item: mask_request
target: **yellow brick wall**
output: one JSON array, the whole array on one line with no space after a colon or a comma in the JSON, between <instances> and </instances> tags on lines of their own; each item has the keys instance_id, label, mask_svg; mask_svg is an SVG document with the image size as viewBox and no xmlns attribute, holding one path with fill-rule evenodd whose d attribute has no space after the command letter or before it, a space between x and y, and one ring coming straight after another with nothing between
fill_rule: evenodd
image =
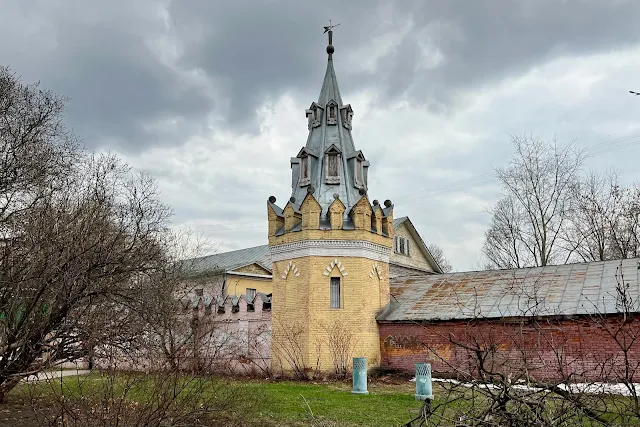
<instances>
[{"instance_id":1,"label":"yellow brick wall","mask_svg":"<svg viewBox=\"0 0 640 427\"><path fill-rule=\"evenodd\" d=\"M306 257L292 260L299 272L299 277L289 272L286 279L281 278L290 261L275 262L273 268L273 320L272 351L274 361L273 366L277 371L281 364L286 371L290 369L286 360L278 360L278 348L288 345L284 341L291 338L283 328L301 327L304 331L301 337L306 366L314 370L318 362L321 371L333 371L333 361L328 343L327 328L336 322L351 328L354 346L351 357L367 357L370 368L380 364L379 334L375 316L389 301L389 267L387 263L379 262L364 258L348 257ZM330 309L330 276L323 275L327 267L338 260L347 275L343 276L336 265L330 275L341 277L342 309ZM356 231L351 231L352 238Z\"/></svg>"}]
</instances>

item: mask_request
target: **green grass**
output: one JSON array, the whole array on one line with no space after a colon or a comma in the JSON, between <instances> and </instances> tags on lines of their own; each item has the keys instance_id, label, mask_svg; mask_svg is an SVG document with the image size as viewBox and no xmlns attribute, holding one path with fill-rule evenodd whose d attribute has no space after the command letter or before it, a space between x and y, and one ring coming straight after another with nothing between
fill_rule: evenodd
<instances>
[{"instance_id":1,"label":"green grass","mask_svg":"<svg viewBox=\"0 0 640 427\"><path fill-rule=\"evenodd\" d=\"M395 385L375 383L369 385L369 395L352 395L350 382L329 382L325 383L252 380L248 379L234 380L217 378L214 386L205 389L205 394L220 393L230 411L229 417L242 420L241 425L256 426L301 426L305 425L368 426L396 426L404 424L416 415L422 403L414 399L415 385L407 381ZM68 377L39 382L35 387L40 395L60 395L61 389L65 396L102 396L107 378L95 373L90 375L77 377ZM134 386L127 392L127 400L142 402L152 398L149 394L150 387L153 377L149 376L149 380L136 381ZM112 390L113 394L118 395L124 390L128 376L122 375L116 381ZM28 388L34 386L20 385L13 393L14 399L27 394ZM199 387L198 383L190 383L189 387Z\"/></svg>"},{"instance_id":2,"label":"green grass","mask_svg":"<svg viewBox=\"0 0 640 427\"><path fill-rule=\"evenodd\" d=\"M71 377L21 385L14 390L11 397L14 403L19 402L21 395L26 404L26 396L37 394L42 402L54 402L63 393L67 402L82 405L85 397L99 405L107 399L117 400L125 393L127 403L155 406L158 401L154 391L174 393L188 405L178 406L179 410L198 408L203 403L213 414L212 420L202 425L281 426L388 426L400 426L415 417L422 403L414 399L415 384L405 380L392 384L375 381L369 384L369 395L352 395L350 382L299 382L178 376L174 382L161 375L123 374L113 377L95 373L87 376ZM461 414L481 416L489 401L486 394L464 388L447 391L441 383L434 383L434 407L441 405L437 413L449 420L457 419ZM631 403L629 399L621 396L594 396L588 407L602 410L616 406L623 407ZM548 415L566 412L567 403L550 396L543 402ZM602 414L614 424L638 425L639 420L634 416L618 418L617 411ZM559 425L597 425L577 413ZM511 413L524 415L529 409L510 403ZM21 424L29 427L40 424Z\"/></svg>"},{"instance_id":3,"label":"green grass","mask_svg":"<svg viewBox=\"0 0 640 427\"><path fill-rule=\"evenodd\" d=\"M350 393L350 385L343 383L317 384L310 383L282 382L267 383L263 382L249 382L246 386L262 391L266 396L265 404L255 408L262 419L277 424L277 421L285 422L308 421L314 417L319 420L326 420L349 426L388 426L401 425L411 419L420 407L422 403L415 400L412 385L381 386L374 384L369 389L370 395L358 395Z\"/></svg>"}]
</instances>

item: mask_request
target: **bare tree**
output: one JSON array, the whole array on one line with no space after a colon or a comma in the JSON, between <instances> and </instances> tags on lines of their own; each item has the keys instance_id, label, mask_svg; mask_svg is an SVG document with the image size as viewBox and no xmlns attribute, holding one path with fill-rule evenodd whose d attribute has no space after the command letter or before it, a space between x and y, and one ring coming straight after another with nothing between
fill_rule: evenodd
<instances>
[{"instance_id":1,"label":"bare tree","mask_svg":"<svg viewBox=\"0 0 640 427\"><path fill-rule=\"evenodd\" d=\"M4 237L0 250L0 401L26 375L39 371L53 362L77 359L99 344L109 341L114 345L133 347L144 326L136 314L147 307L147 295L156 292L174 263L167 249L171 239L166 226L171 211L158 200L155 184L149 176L133 173L130 168L111 155L93 156L79 148L73 135L63 127L64 100L33 85L24 85L6 69L0 69L0 235Z\"/></svg>"},{"instance_id":2,"label":"bare tree","mask_svg":"<svg viewBox=\"0 0 640 427\"><path fill-rule=\"evenodd\" d=\"M580 181L574 190L574 196L575 202L570 221L567 225L564 235L568 250L573 250L579 260L584 261L602 261L614 258L613 245L619 226L621 192L616 173L612 171L606 175L602 175L592 172Z\"/></svg>"},{"instance_id":3,"label":"bare tree","mask_svg":"<svg viewBox=\"0 0 640 427\"><path fill-rule=\"evenodd\" d=\"M328 347L334 367L334 374L339 378L345 378L348 374L354 350L357 344L352 328L343 322L337 321L333 321L323 325L327 340Z\"/></svg>"},{"instance_id":4,"label":"bare tree","mask_svg":"<svg viewBox=\"0 0 640 427\"><path fill-rule=\"evenodd\" d=\"M444 253L441 247L435 244L428 245L428 249L431 254L444 273L448 273L454 271L451 263L447 257L445 257Z\"/></svg>"},{"instance_id":5,"label":"bare tree","mask_svg":"<svg viewBox=\"0 0 640 427\"><path fill-rule=\"evenodd\" d=\"M483 252L494 266L500 268L531 266L543 266L553 262L564 262L571 256L561 245L561 232L567 221L572 203L572 189L575 185L583 158L582 154L574 150L571 144L564 146L555 141L544 141L530 136L516 137L511 138L515 149L515 154L508 166L497 170L497 176L505 191L505 198L501 200L493 211L492 225L485 237Z\"/></svg>"},{"instance_id":6,"label":"bare tree","mask_svg":"<svg viewBox=\"0 0 640 427\"><path fill-rule=\"evenodd\" d=\"M636 257L640 254L640 229L638 219L640 212L640 190L637 186L625 187L619 181L616 172L612 170L605 174L591 173L580 181L575 188L573 208L571 212L571 218L568 222L563 233L563 239L567 250L575 254L574 260L582 261L598 261Z\"/></svg>"}]
</instances>

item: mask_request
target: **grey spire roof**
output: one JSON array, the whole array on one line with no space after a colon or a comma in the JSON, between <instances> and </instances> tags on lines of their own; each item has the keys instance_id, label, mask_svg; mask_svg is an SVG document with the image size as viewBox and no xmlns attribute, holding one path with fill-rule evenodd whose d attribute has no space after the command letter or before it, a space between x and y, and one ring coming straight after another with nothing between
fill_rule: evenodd
<instances>
[{"instance_id":1,"label":"grey spire roof","mask_svg":"<svg viewBox=\"0 0 640 427\"><path fill-rule=\"evenodd\" d=\"M346 208L345 217L347 219L349 211L361 198L360 189L367 189L367 172L369 164L362 153L356 150L351 133L351 124L352 110L350 105L343 105L332 58L333 49L330 44L326 52L330 52L324 79L317 103L312 103L307 113L309 124L309 132L306 144L296 157L291 159L293 176L292 183L293 208L299 208L309 190L313 188L313 195L320 204L325 215L330 204L335 200L334 196L336 193ZM327 153L339 153L338 172L339 180L327 179L328 163ZM306 156L310 157L308 181L301 179L302 159ZM356 168L358 163L362 165L361 174L356 183Z\"/></svg>"},{"instance_id":2,"label":"grey spire roof","mask_svg":"<svg viewBox=\"0 0 640 427\"><path fill-rule=\"evenodd\" d=\"M329 58L322 88L318 100L318 104L322 106L326 105L329 100L333 99L341 106L343 105L333 64L333 60Z\"/></svg>"}]
</instances>

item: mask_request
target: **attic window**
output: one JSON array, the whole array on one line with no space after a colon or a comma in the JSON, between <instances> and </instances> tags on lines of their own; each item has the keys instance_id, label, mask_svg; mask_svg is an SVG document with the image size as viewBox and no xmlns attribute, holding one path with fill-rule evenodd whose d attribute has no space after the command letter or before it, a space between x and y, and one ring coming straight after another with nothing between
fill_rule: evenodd
<instances>
[{"instance_id":1,"label":"attic window","mask_svg":"<svg viewBox=\"0 0 640 427\"><path fill-rule=\"evenodd\" d=\"M410 240L407 238L399 236L395 236L394 249L395 253L401 254L403 255L410 256Z\"/></svg>"},{"instance_id":2,"label":"attic window","mask_svg":"<svg viewBox=\"0 0 640 427\"><path fill-rule=\"evenodd\" d=\"M305 186L310 184L310 166L309 164L310 160L308 155L306 155L300 158L300 186Z\"/></svg>"}]
</instances>

